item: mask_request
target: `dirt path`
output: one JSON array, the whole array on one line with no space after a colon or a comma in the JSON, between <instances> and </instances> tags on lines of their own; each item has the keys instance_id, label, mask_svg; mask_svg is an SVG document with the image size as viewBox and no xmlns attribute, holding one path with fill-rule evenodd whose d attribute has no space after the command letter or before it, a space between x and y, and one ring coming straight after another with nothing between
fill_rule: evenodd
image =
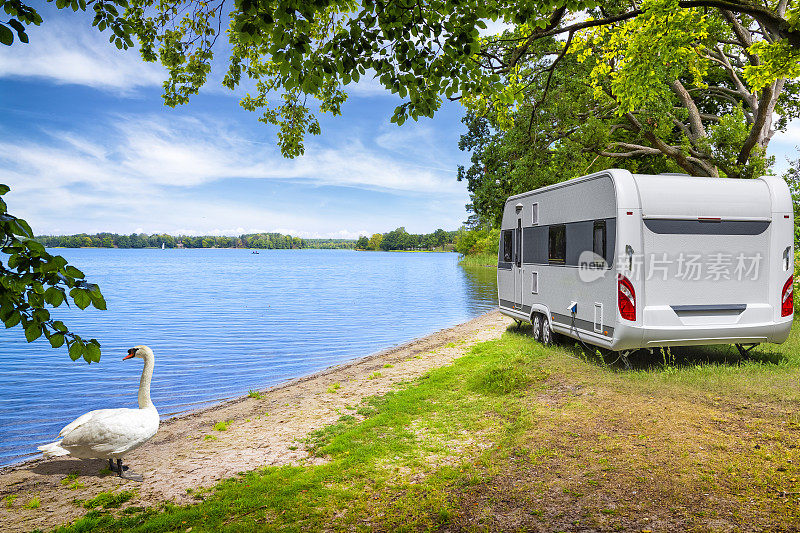
<instances>
[{"instance_id":1,"label":"dirt path","mask_svg":"<svg viewBox=\"0 0 800 533\"><path fill-rule=\"evenodd\" d=\"M298 464L310 461L302 441L308 433L336 421L341 415L350 413L365 397L383 394L405 381L415 379L431 369L448 364L465 353L475 343L499 337L511 321L494 311L462 324L377 354L266 390L260 399L246 397L164 422L154 440L126 457L126 464L146 478L143 483L129 482L110 475L100 475L106 461L68 458L38 459L0 472L0 531L13 532L52 528L82 516L87 510L73 502L90 499L103 492L136 488L137 496L125 505L150 506L169 500L179 504L191 503L192 495L186 490L211 486L221 479L266 465ZM229 422L224 432L212 429L217 422ZM39 508L29 508L29 502L38 497Z\"/></svg>"}]
</instances>

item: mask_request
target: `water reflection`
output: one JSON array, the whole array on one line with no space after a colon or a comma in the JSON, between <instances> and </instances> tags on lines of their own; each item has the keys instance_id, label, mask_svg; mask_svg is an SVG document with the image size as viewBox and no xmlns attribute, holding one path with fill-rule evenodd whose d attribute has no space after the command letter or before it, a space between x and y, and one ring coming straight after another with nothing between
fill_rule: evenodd
<instances>
[{"instance_id":1,"label":"water reflection","mask_svg":"<svg viewBox=\"0 0 800 533\"><path fill-rule=\"evenodd\" d=\"M482 312L497 307L497 269L484 266L469 266L461 264L460 266L464 275L465 287L468 293L468 300L479 304Z\"/></svg>"}]
</instances>

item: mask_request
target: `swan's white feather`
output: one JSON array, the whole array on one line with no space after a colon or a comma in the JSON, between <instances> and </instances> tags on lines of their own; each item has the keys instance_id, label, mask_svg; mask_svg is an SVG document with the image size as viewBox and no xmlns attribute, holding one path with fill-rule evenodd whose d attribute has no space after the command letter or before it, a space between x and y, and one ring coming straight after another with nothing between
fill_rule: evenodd
<instances>
[{"instance_id":1,"label":"swan's white feather","mask_svg":"<svg viewBox=\"0 0 800 533\"><path fill-rule=\"evenodd\" d=\"M38 450L42 452L45 457L61 456L65 455L69 455L69 451L66 450L60 446L61 441L58 441L47 444L38 447Z\"/></svg>"},{"instance_id":2,"label":"swan's white feather","mask_svg":"<svg viewBox=\"0 0 800 533\"><path fill-rule=\"evenodd\" d=\"M76 419L64 427L59 433L58 437L63 437L73 429L77 426L82 424L93 417L93 415L98 411L91 411L80 416Z\"/></svg>"},{"instance_id":3,"label":"swan's white feather","mask_svg":"<svg viewBox=\"0 0 800 533\"><path fill-rule=\"evenodd\" d=\"M159 417L155 407L143 409L104 409L92 411L81 416L62 430L62 439L59 446L68 451L70 455L81 458L119 458L142 445L156 433L159 425Z\"/></svg>"},{"instance_id":4,"label":"swan's white feather","mask_svg":"<svg viewBox=\"0 0 800 533\"><path fill-rule=\"evenodd\" d=\"M82 415L64 427L59 434L61 440L38 447L46 456L70 455L80 458L121 458L126 454L142 445L155 435L159 426L159 414L150 399L150 383L153 369L154 355L147 346L137 346L134 350L135 356L146 360L140 381L139 394L139 409L120 408L116 409L102 409L91 411Z\"/></svg>"}]
</instances>

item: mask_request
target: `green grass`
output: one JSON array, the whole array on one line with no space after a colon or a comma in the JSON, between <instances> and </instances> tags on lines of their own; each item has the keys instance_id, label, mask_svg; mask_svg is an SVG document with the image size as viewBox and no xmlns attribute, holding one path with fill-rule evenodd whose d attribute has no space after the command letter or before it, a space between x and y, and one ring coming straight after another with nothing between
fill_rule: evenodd
<instances>
[{"instance_id":1,"label":"green grass","mask_svg":"<svg viewBox=\"0 0 800 533\"><path fill-rule=\"evenodd\" d=\"M38 496L35 496L29 500L25 505L24 507L28 509L38 509L41 505L40 500Z\"/></svg>"},{"instance_id":2,"label":"green grass","mask_svg":"<svg viewBox=\"0 0 800 533\"><path fill-rule=\"evenodd\" d=\"M340 389L341 387L340 383L337 382L332 384L328 387L326 392L329 393L334 393Z\"/></svg>"},{"instance_id":3,"label":"green grass","mask_svg":"<svg viewBox=\"0 0 800 533\"><path fill-rule=\"evenodd\" d=\"M91 499L82 502L82 506L87 509L96 509L101 508L105 509L118 508L124 503L132 499L137 494L132 490L124 490L117 493L111 492L103 492Z\"/></svg>"},{"instance_id":4,"label":"green grass","mask_svg":"<svg viewBox=\"0 0 800 533\"><path fill-rule=\"evenodd\" d=\"M264 468L220 483L195 505L144 509L121 515L95 511L59 531L209 531L436 530L549 529L641 530L656 522L665 530L749 529L753 523L766 530L785 530L800 522L800 449L795 445L800 434L800 332L796 325L787 344L760 346L744 361L729 346L674 350L670 358L634 356L634 370L626 370L619 361L583 353L571 344L546 348L532 341L526 329L506 332L500 339L479 344L451 365L434 370L403 389L364 401L356 410L359 417L348 415L310 435L305 444L311 454L326 459L323 464Z\"/></svg>"},{"instance_id":5,"label":"green grass","mask_svg":"<svg viewBox=\"0 0 800 533\"><path fill-rule=\"evenodd\" d=\"M4 497L4 504L6 508L11 508L18 497L19 496L14 494L10 494Z\"/></svg>"},{"instance_id":6,"label":"green grass","mask_svg":"<svg viewBox=\"0 0 800 533\"><path fill-rule=\"evenodd\" d=\"M76 473L72 473L61 480L61 485L65 486L71 490L76 490L85 487L83 483L77 480L80 474Z\"/></svg>"},{"instance_id":7,"label":"green grass","mask_svg":"<svg viewBox=\"0 0 800 533\"><path fill-rule=\"evenodd\" d=\"M221 431L226 431L231 424L233 422L229 421L219 421L213 425L213 430L223 432Z\"/></svg>"},{"instance_id":8,"label":"green grass","mask_svg":"<svg viewBox=\"0 0 800 533\"><path fill-rule=\"evenodd\" d=\"M248 397L260 400L261 398L262 400L263 396L260 392L252 390L249 390L248 395Z\"/></svg>"},{"instance_id":9,"label":"green grass","mask_svg":"<svg viewBox=\"0 0 800 533\"><path fill-rule=\"evenodd\" d=\"M459 260L461 264L466 266L497 267L498 257L496 253L478 253L480 254L466 255L462 256Z\"/></svg>"}]
</instances>

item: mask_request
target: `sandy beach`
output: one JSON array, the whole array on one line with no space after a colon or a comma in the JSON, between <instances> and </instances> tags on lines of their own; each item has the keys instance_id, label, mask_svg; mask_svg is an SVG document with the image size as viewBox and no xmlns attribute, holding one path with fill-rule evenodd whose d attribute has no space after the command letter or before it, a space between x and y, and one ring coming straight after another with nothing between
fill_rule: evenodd
<instances>
[{"instance_id":1,"label":"sandy beach","mask_svg":"<svg viewBox=\"0 0 800 533\"><path fill-rule=\"evenodd\" d=\"M0 470L0 530L10 532L49 529L74 520L89 511L74 502L92 498L102 492L136 489L136 496L123 506L149 506L168 501L178 504L191 503L196 490L242 472L269 465L304 464L322 459L309 457L303 440L309 433L334 422L343 414L355 414L354 408L366 397L383 394L438 367L449 364L477 343L499 337L511 321L494 311L461 324L387 350L261 391L259 399L246 396L216 406L182 415L163 422L156 436L148 443L126 457L125 462L134 471L144 475L144 482L138 483L100 473L107 464L105 460L82 460L66 457L34 460ZM36 497L41 504L35 509L25 505ZM213 429L218 422L227 422L227 428L221 431Z\"/></svg>"}]
</instances>

